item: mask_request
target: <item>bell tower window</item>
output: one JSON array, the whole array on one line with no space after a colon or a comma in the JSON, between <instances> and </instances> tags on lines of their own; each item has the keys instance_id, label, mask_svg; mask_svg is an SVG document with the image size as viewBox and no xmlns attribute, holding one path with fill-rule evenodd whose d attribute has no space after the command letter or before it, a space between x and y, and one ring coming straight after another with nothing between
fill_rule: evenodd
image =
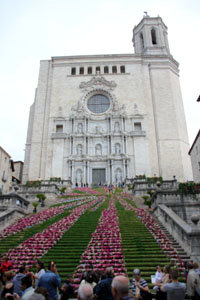
<instances>
[{"instance_id":1,"label":"bell tower window","mask_svg":"<svg viewBox=\"0 0 200 300\"><path fill-rule=\"evenodd\" d=\"M141 48L144 49L144 42L143 33L140 33L140 36Z\"/></svg>"},{"instance_id":2,"label":"bell tower window","mask_svg":"<svg viewBox=\"0 0 200 300\"><path fill-rule=\"evenodd\" d=\"M156 34L156 30L154 29L155 28L151 29L151 34L152 44L155 45L157 44Z\"/></svg>"}]
</instances>

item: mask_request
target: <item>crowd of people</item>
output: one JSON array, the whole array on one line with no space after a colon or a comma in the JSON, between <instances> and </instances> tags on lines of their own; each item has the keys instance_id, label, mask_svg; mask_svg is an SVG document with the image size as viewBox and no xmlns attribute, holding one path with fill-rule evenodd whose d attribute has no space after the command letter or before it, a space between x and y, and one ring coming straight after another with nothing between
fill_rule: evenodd
<instances>
[{"instance_id":1,"label":"crowd of people","mask_svg":"<svg viewBox=\"0 0 200 300\"><path fill-rule=\"evenodd\" d=\"M63 284L57 270L56 265L54 261L49 262L46 271L42 261L37 261L36 266L36 272L29 271L28 265L21 265L17 273L12 272L13 266L6 256L2 256L0 264L0 299L5 300L55 300L67 300L71 297L80 300L91 300L95 299L102 300L126 300L135 299L148 300L152 299L163 300L184 300L186 295L192 300L200 300L200 270L198 264L191 261L186 265L184 276L186 277L186 283L179 282L179 275L177 269L172 269L167 264L162 271L160 266L157 267L154 279L152 282L154 290L150 291L147 281L141 275L139 268L134 269L132 283L130 284L128 277L120 275L114 277L114 269L111 267L106 268L105 272L103 273L93 269L91 265L91 270L84 272L79 286L73 283L73 276L68 276Z\"/></svg>"}]
</instances>

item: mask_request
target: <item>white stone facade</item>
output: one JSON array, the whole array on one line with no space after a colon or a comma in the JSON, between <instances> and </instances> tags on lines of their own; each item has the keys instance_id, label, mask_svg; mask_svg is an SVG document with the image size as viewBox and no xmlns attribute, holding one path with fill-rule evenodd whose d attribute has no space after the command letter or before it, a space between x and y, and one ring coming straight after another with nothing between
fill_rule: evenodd
<instances>
[{"instance_id":1,"label":"white stone facade","mask_svg":"<svg viewBox=\"0 0 200 300\"><path fill-rule=\"evenodd\" d=\"M200 182L200 130L199 130L197 135L193 143L189 152L189 154L191 158L192 168L194 179L195 182Z\"/></svg>"},{"instance_id":2,"label":"white stone facade","mask_svg":"<svg viewBox=\"0 0 200 300\"><path fill-rule=\"evenodd\" d=\"M180 88L178 70L178 64L170 54L167 39L167 29L161 18L151 18L147 16L133 30L133 40L136 54L124 54L54 57L50 60L41 61L39 77L34 103L31 107L27 137L23 180L48 179L52 177L62 177L62 179L71 179L73 183L83 184L118 183L136 175L144 174L148 176L159 175L166 179L172 179L174 174L179 179L192 179L190 160L188 156L189 143ZM105 104L100 103L102 98Z\"/></svg>"}]
</instances>

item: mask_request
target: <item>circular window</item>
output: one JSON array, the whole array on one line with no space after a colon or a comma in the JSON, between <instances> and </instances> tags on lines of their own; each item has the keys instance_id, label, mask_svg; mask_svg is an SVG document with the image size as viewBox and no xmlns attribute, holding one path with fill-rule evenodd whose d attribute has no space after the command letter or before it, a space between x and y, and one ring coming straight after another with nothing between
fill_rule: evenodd
<instances>
[{"instance_id":1,"label":"circular window","mask_svg":"<svg viewBox=\"0 0 200 300\"><path fill-rule=\"evenodd\" d=\"M97 114L106 112L110 106L110 101L108 97L102 94L96 94L89 98L88 103L87 101L87 106L90 111Z\"/></svg>"}]
</instances>

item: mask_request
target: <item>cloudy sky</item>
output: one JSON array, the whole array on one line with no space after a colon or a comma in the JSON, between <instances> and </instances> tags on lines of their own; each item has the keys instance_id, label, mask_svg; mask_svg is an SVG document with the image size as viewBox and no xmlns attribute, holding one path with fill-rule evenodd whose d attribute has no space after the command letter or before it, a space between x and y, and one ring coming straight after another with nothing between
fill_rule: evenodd
<instances>
[{"instance_id":1,"label":"cloudy sky","mask_svg":"<svg viewBox=\"0 0 200 300\"><path fill-rule=\"evenodd\" d=\"M132 28L141 21L145 10L151 17L160 16L168 27L168 36L171 53L180 64L180 80L190 143L191 145L200 127L200 103L195 101L200 93L200 58L200 0L170 0L166 1L148 0L54 0L0 0L0 133L0 145L11 155L14 160L24 160L24 153L30 105L33 103L35 90L37 86L39 67L39 61L43 59L49 59L53 56L88 54L133 53L132 38Z\"/></svg>"}]
</instances>

